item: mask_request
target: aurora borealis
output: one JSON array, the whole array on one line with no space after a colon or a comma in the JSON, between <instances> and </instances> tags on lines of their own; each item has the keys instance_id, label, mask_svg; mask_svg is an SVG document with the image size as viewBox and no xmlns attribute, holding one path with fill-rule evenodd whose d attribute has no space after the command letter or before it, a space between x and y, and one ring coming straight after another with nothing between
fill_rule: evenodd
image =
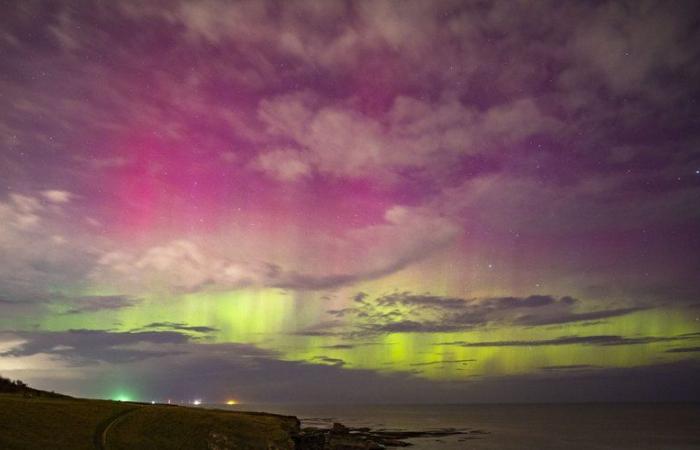
<instances>
[{"instance_id":1,"label":"aurora borealis","mask_svg":"<svg viewBox=\"0 0 700 450\"><path fill-rule=\"evenodd\" d=\"M12 1L4 5L0 29L0 374L45 389L99 398L260 402L464 402L621 400L700 400L700 134L699 127L700 11L695 2L625 1L576 2L568 1L95 1Z\"/></svg>"}]
</instances>

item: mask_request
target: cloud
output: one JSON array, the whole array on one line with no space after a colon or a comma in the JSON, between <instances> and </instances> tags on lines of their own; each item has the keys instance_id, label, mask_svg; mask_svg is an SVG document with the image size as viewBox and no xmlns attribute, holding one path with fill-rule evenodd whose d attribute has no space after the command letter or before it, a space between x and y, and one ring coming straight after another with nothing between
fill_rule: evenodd
<instances>
[{"instance_id":1,"label":"cloud","mask_svg":"<svg viewBox=\"0 0 700 450\"><path fill-rule=\"evenodd\" d=\"M50 310L83 312L118 310L146 294L267 287L300 291L338 289L347 301L300 334L342 336L394 332L462 331L478 327L572 325L635 314L650 305L666 308L697 298L697 247L698 197L697 107L699 63L697 8L694 2L429 2L422 0L367 2L228 2L223 0L152 2L127 0L90 5L67 3L44 8L37 2L15 2L4 9L0 43L1 64L13 74L0 80L3 102L0 112L0 180L0 254L0 316L3 326ZM309 389L334 375L354 387L375 382L367 398L384 391L423 394L424 384L405 379L378 380L375 373L347 374L336 367L319 368L257 356L262 373L217 354L224 347L204 347L214 382L218 369L243 382L260 375L265 382L249 391L283 397L303 394L284 390L288 372ZM433 256L444 259L439 294L410 292L350 298L345 291L392 292L380 279ZM206 337L209 326L166 321L150 323L151 331ZM359 226L331 217L330 201L342 202L356 202ZM489 254L502 258L491 276L464 263ZM159 352L158 345L187 347L193 342L162 344L148 340L124 344L142 352ZM136 209L151 216L135 229L124 230L118 225ZM205 209L216 211L211 228L192 226L192 217ZM514 297L460 298L461 292L502 292L512 286ZM56 368L48 352L11 358L34 358L32 367ZM551 292L578 296L525 295L537 279ZM168 376L188 375L196 388L199 362L193 358L186 369ZM74 292L118 292L84 301L61 292ZM111 354L112 359L147 364L146 355ZM122 187L137 184L154 196L123 195ZM616 285L596 297L585 294L589 285ZM445 400L467 391L432 386ZM435 286L433 266L414 283ZM613 386L591 383L601 389L627 389L620 371ZM677 367L663 367L643 374L676 373ZM487 393L498 395L509 387L497 386ZM57 358L70 351L63 343ZM203 60L207 64L172 64ZM686 365L683 374L698 374Z\"/></svg>"},{"instance_id":2,"label":"cloud","mask_svg":"<svg viewBox=\"0 0 700 450\"><path fill-rule=\"evenodd\" d=\"M139 70L137 54L153 56L165 35L172 39L185 59L207 51L227 52L234 64L216 63L172 70L165 56L153 59L148 85L159 96L145 96L99 60L80 65L66 57L67 65L52 82L7 82L12 101L1 123L13 132L2 133L14 141L57 140L55 130L71 131L72 124L81 123L91 135L113 137L133 126L126 114L138 113L132 123L150 123L163 135L178 136L189 149L199 127L214 135L205 147L211 151L242 136L255 145L243 159L263 162L272 175L292 180L313 169L341 176L365 176L373 172L381 180L400 177L406 168L437 173L451 168L459 172L459 155L508 154L515 145L525 154L532 138L546 131L549 140L566 130L561 146L609 132L611 114L616 117L614 137L620 121L640 114L620 114L616 94L636 94L623 103L643 107L647 98L678 100L691 89L679 74L698 71L692 5L673 6L660 2L623 7L612 2L585 4L545 2L537 6L497 1L489 5L411 2L364 5L335 2L298 2L274 6L209 0L201 2L176 1L171 5L131 2L105 3L88 10L63 5L40 14L19 6L8 10L8 26L1 41L15 50L7 61L26 75L36 68L20 59L17 48L29 51L38 44L21 39L27 29L35 30L46 44L66 50L100 53L108 47L123 66ZM255 119L297 144L296 153L278 161L272 154L278 145ZM202 87L213 85L240 93L232 109L226 96L208 96ZM121 165L120 157L91 151L88 159ZM595 143L587 148L594 161L611 146ZM17 125L22 120L40 117L40 123L29 130ZM294 98L311 90L316 101L296 102ZM82 85L88 100L74 95L76 85ZM543 28L540 18L545 15L557 18ZM258 111L259 118L244 117L249 108ZM118 28L107 26L116 19L121 22ZM645 31L658 30L652 40Z\"/></svg>"},{"instance_id":3,"label":"cloud","mask_svg":"<svg viewBox=\"0 0 700 450\"><path fill-rule=\"evenodd\" d=\"M9 323L11 323L17 318L30 316L36 314L45 308L45 299L41 298L24 298L20 300L8 300L10 299L0 297L0 317Z\"/></svg>"},{"instance_id":4,"label":"cloud","mask_svg":"<svg viewBox=\"0 0 700 450\"><path fill-rule=\"evenodd\" d=\"M322 346L319 348L336 349L347 350L352 349L356 347L356 345L352 344L336 344L327 346Z\"/></svg>"},{"instance_id":5,"label":"cloud","mask_svg":"<svg viewBox=\"0 0 700 450\"><path fill-rule=\"evenodd\" d=\"M382 324L373 324L369 323L363 326L364 333L372 334L377 333L436 333L451 332L465 329L465 326L452 323L443 323L438 321L430 322L418 322L410 320L400 320Z\"/></svg>"},{"instance_id":6,"label":"cloud","mask_svg":"<svg viewBox=\"0 0 700 450\"><path fill-rule=\"evenodd\" d=\"M546 368L531 374L472 378L467 381L447 381L431 380L404 373L394 374L344 368L337 360L322 364L276 359L275 355L250 346L231 344L190 343L177 346L181 353L129 362L129 372L117 369L118 365L107 363L102 366L79 367L83 377L62 377L54 370L42 372L37 365L48 361L38 359L21 369L12 370L11 376L22 379L37 387L72 394L104 398L116 386L127 384L135 388L131 381L138 378L140 390L138 397L143 400L197 398L216 401L232 397L251 403L302 403L306 402L369 403L379 398L396 403L474 402L539 401L594 401L690 400L700 398L696 381L700 368L697 361L689 360L630 368L590 368L570 366ZM658 382L660 378L668 381L668 386L660 393ZM3 367L9 367L7 357L2 357ZM57 350L55 358L61 358L61 350Z\"/></svg>"},{"instance_id":7,"label":"cloud","mask_svg":"<svg viewBox=\"0 0 700 450\"><path fill-rule=\"evenodd\" d=\"M253 166L262 171L267 173L273 177L282 181L293 181L308 176L311 170L309 165L302 159L303 155L293 150L274 150L259 154Z\"/></svg>"},{"instance_id":8,"label":"cloud","mask_svg":"<svg viewBox=\"0 0 700 450\"><path fill-rule=\"evenodd\" d=\"M144 325L141 329L143 330L150 329L165 329L177 331L191 332L202 333L212 333L220 330L216 328L205 326L194 326L188 325L184 323L174 322L155 322Z\"/></svg>"},{"instance_id":9,"label":"cloud","mask_svg":"<svg viewBox=\"0 0 700 450\"><path fill-rule=\"evenodd\" d=\"M0 237L4 237L8 235L12 232L20 232L26 230L30 230L38 225L41 217L40 217L43 207L39 201L34 197L13 193L9 197L6 201L0 204L0 219L2 219L2 234ZM3 241L8 239L6 237Z\"/></svg>"},{"instance_id":10,"label":"cloud","mask_svg":"<svg viewBox=\"0 0 700 450\"><path fill-rule=\"evenodd\" d=\"M544 366L539 369L548 372L561 372L582 371L595 370L602 369L602 366L591 365L579 364L575 364L571 365L560 365Z\"/></svg>"},{"instance_id":11,"label":"cloud","mask_svg":"<svg viewBox=\"0 0 700 450\"><path fill-rule=\"evenodd\" d=\"M576 70L585 73L596 73L602 75L606 87L616 92L623 93L648 91L649 86L661 73L677 70L697 58L697 50L685 44L685 33L689 27L692 14L687 5L680 5L676 8L670 8L662 2L651 2L645 5L637 4L624 6L615 2L605 2L596 6L580 20L570 41L570 48L577 64ZM648 32L651 26L656 31L652 37Z\"/></svg>"},{"instance_id":12,"label":"cloud","mask_svg":"<svg viewBox=\"0 0 700 450\"><path fill-rule=\"evenodd\" d=\"M396 293L381 297L375 302L379 306L394 306L399 305L425 307L430 308L434 307L442 309L463 309L466 305L467 301L463 299L423 294L414 295L405 293Z\"/></svg>"},{"instance_id":13,"label":"cloud","mask_svg":"<svg viewBox=\"0 0 700 450\"><path fill-rule=\"evenodd\" d=\"M335 366L340 367L344 366L346 364L344 360L337 358L333 358L325 356L314 356L311 361L318 361Z\"/></svg>"},{"instance_id":14,"label":"cloud","mask_svg":"<svg viewBox=\"0 0 700 450\"><path fill-rule=\"evenodd\" d=\"M447 2L438 4L417 1L346 4L342 2L296 2L279 6L272 11L264 4L242 4L211 0L203 2L177 2L168 9L122 1L117 8L132 18L154 17L176 25L191 44L219 47L235 46L246 60L256 61L255 70L264 73L265 64L278 59L292 61L302 67L311 66L330 74L350 72L361 64L378 59L401 75L401 80L453 84L459 79L484 82L478 75L491 74L490 82L500 91L520 85L535 88L538 82L557 75L540 67L542 61L562 64L566 70L561 77L576 77L580 84L593 78L616 92L639 91L660 72L677 69L692 62L697 53L684 36L692 31L692 5L672 6L660 2L624 7L614 2L587 4L544 2L536 6L510 2L496 2L486 5ZM498 72L493 69L508 58L518 61L507 66L509 70ZM539 18L546 14L557 19L543 27ZM656 39L650 39L647 32L650 28L658 31ZM252 54L255 49L262 53L256 60ZM558 42L561 47L551 48L551 42Z\"/></svg>"},{"instance_id":15,"label":"cloud","mask_svg":"<svg viewBox=\"0 0 700 450\"><path fill-rule=\"evenodd\" d=\"M454 164L463 156L492 152L506 145L512 145L536 134L556 131L560 126L559 121L541 110L534 99L520 99L508 104L495 106L484 112L465 106L455 99L447 99L440 102L430 103L410 97L398 96L384 118L368 117L346 105L318 106L306 93L262 100L258 113L270 132L286 140L293 139L298 146L297 150L289 149L282 152L275 150L260 156L255 166L282 179L296 179L299 175L308 173L312 166L320 172L338 176L363 177L380 174L384 176L404 168L426 168Z\"/></svg>"},{"instance_id":16,"label":"cloud","mask_svg":"<svg viewBox=\"0 0 700 450\"><path fill-rule=\"evenodd\" d=\"M14 301L33 301L50 297L55 286L68 285L77 286L83 280L99 252L97 240L85 235L75 236L80 233L78 226L66 224L66 216L73 211L70 202L73 196L67 192L51 190L38 195L10 193L4 200L0 200L0 252L13 257L0 259L0 282L4 289L3 295Z\"/></svg>"},{"instance_id":17,"label":"cloud","mask_svg":"<svg viewBox=\"0 0 700 450\"><path fill-rule=\"evenodd\" d=\"M551 339L533 340L497 341L470 342L462 341L447 343L442 343L439 345L456 345L464 347L531 347L548 346L571 345L589 345L606 346L629 345L643 345L660 342L670 342L687 339L681 336L661 337L625 337L617 335L594 335L590 336L565 336Z\"/></svg>"},{"instance_id":18,"label":"cloud","mask_svg":"<svg viewBox=\"0 0 700 450\"><path fill-rule=\"evenodd\" d=\"M335 317L336 321L328 323L323 332L330 333L370 334L383 333L438 333L473 329L479 327L506 325L539 326L589 321L632 314L649 309L643 306L606 309L582 312L577 311L584 304L580 300L567 296L557 297L539 294L523 297L463 298L405 292L397 292L371 299L364 295L350 307L327 311L328 315Z\"/></svg>"},{"instance_id":19,"label":"cloud","mask_svg":"<svg viewBox=\"0 0 700 450\"><path fill-rule=\"evenodd\" d=\"M672 189L649 193L644 190L643 180L631 175L598 175L590 176L564 184L543 182L535 176L514 176L506 174L488 174L465 181L461 186L445 190L436 207L449 216L461 216L490 229L502 231L516 230L521 234L554 236L605 230L625 230L662 225L671 225L698 218L696 211L684 210L680 207L700 195L700 190L695 186L682 186ZM629 201L634 198L644 198L643 202Z\"/></svg>"},{"instance_id":20,"label":"cloud","mask_svg":"<svg viewBox=\"0 0 700 450\"><path fill-rule=\"evenodd\" d=\"M62 332L13 332L15 336L21 339L22 343L0 354L0 359L9 358L19 358L37 355L48 354L59 356L63 360L75 366L80 366L103 362L112 363L125 363L177 354L182 350L165 349L169 346L187 343L190 339L188 335L173 331L145 332L115 332L104 330L93 330L78 329Z\"/></svg>"},{"instance_id":21,"label":"cloud","mask_svg":"<svg viewBox=\"0 0 700 450\"><path fill-rule=\"evenodd\" d=\"M648 307L632 307L628 308L623 308L579 313L569 312L548 317L540 317L527 315L522 316L517 319L516 323L524 325L536 325L559 324L596 320L626 315L631 314L649 309Z\"/></svg>"},{"instance_id":22,"label":"cloud","mask_svg":"<svg viewBox=\"0 0 700 450\"><path fill-rule=\"evenodd\" d=\"M132 307L136 304L136 299L128 296L118 295L112 296L100 296L80 297L72 301L73 307L65 312L64 314L77 314L86 313L109 310L115 310Z\"/></svg>"},{"instance_id":23,"label":"cloud","mask_svg":"<svg viewBox=\"0 0 700 450\"><path fill-rule=\"evenodd\" d=\"M676 348L670 349L665 352L669 353L691 353L700 352L700 347L684 347L680 348Z\"/></svg>"},{"instance_id":24,"label":"cloud","mask_svg":"<svg viewBox=\"0 0 700 450\"><path fill-rule=\"evenodd\" d=\"M43 197L53 203L61 204L68 203L71 199L73 197L71 193L66 191L58 190L46 190L41 193Z\"/></svg>"},{"instance_id":25,"label":"cloud","mask_svg":"<svg viewBox=\"0 0 700 450\"><path fill-rule=\"evenodd\" d=\"M324 237L308 236L312 243L323 245L323 251L314 256L322 263L314 265L320 269L311 270L294 267L284 267L267 261L238 261L233 257L210 250L190 240L181 239L148 248L140 252L117 250L103 253L90 276L95 282L115 284L124 289L141 290L162 288L188 292L210 289L233 289L251 286L275 287L302 290L322 290L350 284L358 281L374 279L393 273L427 257L456 239L460 231L458 226L449 220L418 208L396 206L386 210L384 223L351 230L343 236L330 239ZM335 259L338 254L354 256L344 270L323 264L324 253Z\"/></svg>"},{"instance_id":26,"label":"cloud","mask_svg":"<svg viewBox=\"0 0 700 450\"><path fill-rule=\"evenodd\" d=\"M165 244L151 247L140 253L117 250L103 254L90 276L97 282L109 282L118 284L124 289L133 289L137 291L145 289L169 289L186 292L196 291L215 286L224 286L228 288L240 288L259 282L268 269L263 264L259 267L248 266L230 260L220 255L208 254L198 245L188 240L180 239Z\"/></svg>"},{"instance_id":27,"label":"cloud","mask_svg":"<svg viewBox=\"0 0 700 450\"><path fill-rule=\"evenodd\" d=\"M300 61L307 64L314 63L326 69L350 67L363 52L373 50L379 45L395 45L395 40L390 38L393 34L386 34L387 24L375 23L375 13L366 7L358 8L357 24L353 26L347 20L356 8L337 2L325 2L321 3L309 1L296 2L293 6L281 5L273 15L265 4L233 4L219 1L196 2L184 2L166 11L151 7L133 6L124 9L138 17L150 13L182 26L188 39L195 43L203 43L217 46L235 43L245 52L255 49L263 50L266 57L271 58L275 55ZM427 12L424 6L422 12Z\"/></svg>"},{"instance_id":28,"label":"cloud","mask_svg":"<svg viewBox=\"0 0 700 450\"><path fill-rule=\"evenodd\" d=\"M437 365L454 364L458 364L465 365L468 363L477 361L474 359L461 359L457 360L445 360L429 362L415 363L410 364L410 366L424 366Z\"/></svg>"}]
</instances>

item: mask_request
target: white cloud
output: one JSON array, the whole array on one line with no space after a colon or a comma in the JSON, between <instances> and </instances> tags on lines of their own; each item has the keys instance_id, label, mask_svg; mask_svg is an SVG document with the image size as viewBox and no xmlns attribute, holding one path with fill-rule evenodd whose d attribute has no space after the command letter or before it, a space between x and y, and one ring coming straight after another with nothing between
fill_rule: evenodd
<instances>
[{"instance_id":1,"label":"white cloud","mask_svg":"<svg viewBox=\"0 0 700 450\"><path fill-rule=\"evenodd\" d=\"M43 208L38 200L33 197L14 193L9 196L8 202L0 203L0 243L7 236L20 230L27 230L36 226L40 220L40 213Z\"/></svg>"},{"instance_id":2,"label":"white cloud","mask_svg":"<svg viewBox=\"0 0 700 450\"><path fill-rule=\"evenodd\" d=\"M281 181L294 181L309 175L311 168L309 164L305 161L302 153L294 150L283 149L269 151L259 154L257 158L254 162L253 167L262 171Z\"/></svg>"},{"instance_id":3,"label":"white cloud","mask_svg":"<svg viewBox=\"0 0 700 450\"><path fill-rule=\"evenodd\" d=\"M10 194L4 201L0 201L0 253L13 256L0 259L0 282L8 299L15 300L28 296L43 295L55 286L69 282L77 284L99 250L93 246L92 239L84 235L77 239L72 238L76 226L66 225L64 216L69 195L62 191L47 191L38 195ZM50 204L40 201L41 197L48 200Z\"/></svg>"},{"instance_id":4,"label":"white cloud","mask_svg":"<svg viewBox=\"0 0 700 450\"><path fill-rule=\"evenodd\" d=\"M73 197L71 193L66 191L60 190L46 190L41 193L43 197L51 202L59 204L68 203L71 199Z\"/></svg>"},{"instance_id":5,"label":"white cloud","mask_svg":"<svg viewBox=\"0 0 700 450\"><path fill-rule=\"evenodd\" d=\"M309 257L297 257L282 263L276 261L275 255L279 250L278 246L263 244L255 246L257 259L248 259L233 246L227 251L222 247L213 248L190 239L180 239L149 247L139 251L118 250L103 253L90 276L95 285L118 286L122 293L142 293L146 291L170 290L180 292L205 290L235 289L247 287L278 287L296 289L324 289L350 284L359 280L376 278L393 273L427 257L459 236L460 229L455 223L445 218L434 216L427 210L397 206L386 211L384 223L353 230L342 236L331 236L321 233L301 235L297 243ZM239 236L243 242L246 236Z\"/></svg>"},{"instance_id":6,"label":"white cloud","mask_svg":"<svg viewBox=\"0 0 700 450\"><path fill-rule=\"evenodd\" d=\"M251 267L235 263L222 256L211 252L207 252L194 242L184 239L180 239L161 245L153 246L141 252L127 251L110 251L101 256L91 274L91 278L99 283L118 285L124 292L135 291L168 289L178 291L193 291L211 287L240 288L260 281L260 272Z\"/></svg>"},{"instance_id":7,"label":"white cloud","mask_svg":"<svg viewBox=\"0 0 700 450\"><path fill-rule=\"evenodd\" d=\"M315 99L303 93L261 101L258 115L267 124L269 132L286 139L293 139L299 147L299 152L273 153L268 157L275 161L295 159L300 162L291 172L302 171L306 174L310 165L320 172L343 176L365 176L373 174L387 175L393 169L405 167L424 168L454 163L460 156L501 150L503 145L511 145L538 133L555 132L561 127L561 122L544 112L532 98L519 99L507 104L495 106L483 112L463 105L456 99L446 99L433 103L399 95L384 117L372 118L358 112L345 104L318 106ZM268 170L274 174L276 166L270 161Z\"/></svg>"}]
</instances>

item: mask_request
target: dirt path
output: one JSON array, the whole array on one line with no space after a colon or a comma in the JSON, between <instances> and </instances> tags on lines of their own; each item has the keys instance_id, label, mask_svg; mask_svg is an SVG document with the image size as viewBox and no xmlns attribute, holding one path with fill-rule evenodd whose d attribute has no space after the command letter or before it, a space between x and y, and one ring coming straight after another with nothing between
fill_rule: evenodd
<instances>
[{"instance_id":1,"label":"dirt path","mask_svg":"<svg viewBox=\"0 0 700 450\"><path fill-rule=\"evenodd\" d=\"M121 411L110 417L98 425L93 436L93 441L94 445L97 450L106 450L107 446L107 435L111 427L127 415L141 408L132 408Z\"/></svg>"}]
</instances>

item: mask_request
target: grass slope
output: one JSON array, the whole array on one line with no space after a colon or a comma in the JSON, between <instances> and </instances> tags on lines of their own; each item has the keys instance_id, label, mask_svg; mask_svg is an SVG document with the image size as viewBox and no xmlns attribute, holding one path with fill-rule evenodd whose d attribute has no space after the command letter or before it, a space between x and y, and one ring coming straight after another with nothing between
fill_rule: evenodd
<instances>
[{"instance_id":1,"label":"grass slope","mask_svg":"<svg viewBox=\"0 0 700 450\"><path fill-rule=\"evenodd\" d=\"M289 434L296 428L296 419L270 415L189 408L157 406L142 408L127 415L109 430L109 449L114 450L142 448L165 448L202 449L214 448L257 449L281 449L294 448Z\"/></svg>"},{"instance_id":2,"label":"grass slope","mask_svg":"<svg viewBox=\"0 0 700 450\"><path fill-rule=\"evenodd\" d=\"M294 448L289 434L298 426L296 418L273 415L159 405L67 398L27 397L15 394L0 394L0 448L5 450L58 449L95 449L95 441L100 441L102 433L108 425L105 448L110 450L129 449L282 449Z\"/></svg>"},{"instance_id":3,"label":"grass slope","mask_svg":"<svg viewBox=\"0 0 700 450\"><path fill-rule=\"evenodd\" d=\"M121 410L126 409L129 405L118 402L52 398L26 398L20 395L0 394L0 449L26 449L71 448L76 450L93 448L93 435L98 424L104 419L116 414Z\"/></svg>"}]
</instances>

